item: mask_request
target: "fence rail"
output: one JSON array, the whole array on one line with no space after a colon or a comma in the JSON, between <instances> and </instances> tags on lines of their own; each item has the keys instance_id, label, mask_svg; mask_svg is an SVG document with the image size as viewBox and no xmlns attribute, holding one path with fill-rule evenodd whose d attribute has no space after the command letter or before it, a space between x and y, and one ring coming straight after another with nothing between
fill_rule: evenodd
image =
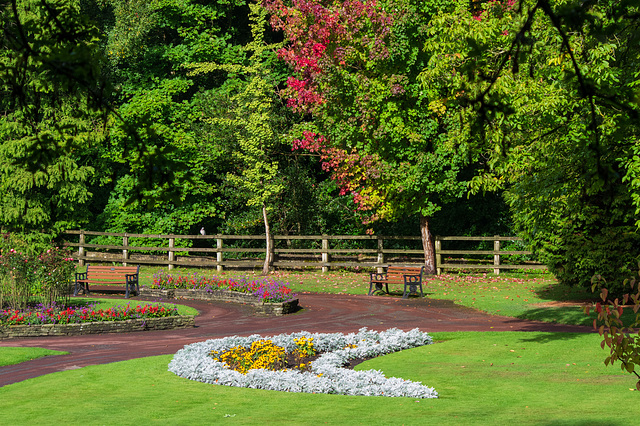
<instances>
[{"instance_id":1,"label":"fence rail","mask_svg":"<svg viewBox=\"0 0 640 426\"><path fill-rule=\"evenodd\" d=\"M64 233L79 242L65 241L66 246L77 248L76 256L81 266L86 263L115 262L124 264L165 265L172 269L177 266L214 267L220 272L225 268L255 268L263 265L264 260L259 258L266 253L266 247L237 247L244 242L265 241L265 235L173 235L117 233L77 230L70 230ZM402 242L404 246L421 246L419 236L339 236L319 235L309 236L275 235L273 239L272 267L276 269L307 268L318 268L325 272L332 268L368 268L380 270L390 265L419 265L424 263L424 253L422 249L398 248L388 248ZM520 262L509 261L510 256L530 256L531 252L523 250L501 250L501 242L522 240L516 237L495 236L491 237L469 237L437 236L435 240L437 270L439 274L446 270L458 269L491 270L497 274L502 270L519 269L547 269L544 265L532 261ZM492 242L493 250L461 250L443 249L443 243L448 242ZM88 237L122 237L122 244L98 244L87 242ZM162 240L163 245L153 245L143 240ZM131 245L129 239L143 239L142 243ZM292 248L295 242L299 245L305 244L310 247ZM193 247L194 243L203 247ZM192 247L181 247L186 244Z\"/></svg>"},{"instance_id":2,"label":"fence rail","mask_svg":"<svg viewBox=\"0 0 640 426\"><path fill-rule=\"evenodd\" d=\"M505 250L501 249L501 242L509 242L522 241L522 238L514 237L500 236L496 235L491 237L471 237L449 236L438 236L435 241L436 265L438 274L447 269L493 269L494 274L499 274L501 270L526 269L530 269L547 270L546 266L534 261L511 263L506 264L502 262L504 256L511 256L515 255L526 256L530 256L534 253L524 250ZM442 247L444 241L460 241L493 242L493 250L444 250ZM493 256L493 261L490 265L485 261L477 261L473 263L469 263L469 259L451 257L454 256L464 256L467 255L475 256L482 255L486 255ZM450 255L443 263L442 255Z\"/></svg>"}]
</instances>

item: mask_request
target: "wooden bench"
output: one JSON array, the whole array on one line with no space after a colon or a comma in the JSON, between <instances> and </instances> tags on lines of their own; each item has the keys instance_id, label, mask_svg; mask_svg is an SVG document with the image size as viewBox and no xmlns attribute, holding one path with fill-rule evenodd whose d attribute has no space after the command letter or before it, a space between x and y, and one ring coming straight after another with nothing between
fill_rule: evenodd
<instances>
[{"instance_id":1,"label":"wooden bench","mask_svg":"<svg viewBox=\"0 0 640 426\"><path fill-rule=\"evenodd\" d=\"M420 291L420 296L423 296L422 283L422 275L425 267L419 267L389 266L385 273L370 273L370 287L368 295L372 295L377 291L383 291L383 284L385 287L386 293L389 294L388 284L400 284L404 285L404 290L403 299L407 298L411 293L417 295L418 287Z\"/></svg>"},{"instance_id":2,"label":"wooden bench","mask_svg":"<svg viewBox=\"0 0 640 426\"><path fill-rule=\"evenodd\" d=\"M138 281L139 273L139 266L96 266L87 264L86 272L76 272L75 277L75 285L74 296L77 296L78 292L82 288L84 294L89 294L89 284L103 285L107 286L116 285L125 285L125 297L128 298L130 293L134 291L139 295L139 285Z\"/></svg>"}]
</instances>

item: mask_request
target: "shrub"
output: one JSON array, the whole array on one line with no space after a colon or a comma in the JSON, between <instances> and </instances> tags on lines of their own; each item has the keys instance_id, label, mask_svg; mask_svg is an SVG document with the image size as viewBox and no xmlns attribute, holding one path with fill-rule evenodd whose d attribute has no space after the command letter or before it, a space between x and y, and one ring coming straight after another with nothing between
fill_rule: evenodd
<instances>
[{"instance_id":1,"label":"shrub","mask_svg":"<svg viewBox=\"0 0 640 426\"><path fill-rule=\"evenodd\" d=\"M563 284L588 288L592 286L591 277L600 276L608 283L608 291L619 296L623 290L623 282L634 276L634 270L637 266L637 257L640 252L640 238L635 227L631 225L611 224L603 220L601 212L594 209L590 214L580 215L562 222L554 235L548 235L546 240L541 243L540 259L547 264L549 269L558 279Z\"/></svg>"},{"instance_id":2,"label":"shrub","mask_svg":"<svg viewBox=\"0 0 640 426\"><path fill-rule=\"evenodd\" d=\"M27 246L14 239L11 235L5 234L1 240L0 247L0 307L6 305L14 309L24 309L29 302L38 302L51 305L56 301L66 303L70 293L74 268L73 260L70 250L57 247L51 247L39 254L33 254Z\"/></svg>"}]
</instances>

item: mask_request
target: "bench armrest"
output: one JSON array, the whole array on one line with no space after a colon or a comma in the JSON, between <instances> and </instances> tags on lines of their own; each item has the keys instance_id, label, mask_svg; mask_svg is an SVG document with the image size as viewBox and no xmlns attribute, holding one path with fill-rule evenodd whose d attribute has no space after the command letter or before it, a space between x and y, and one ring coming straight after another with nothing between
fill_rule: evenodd
<instances>
[{"instance_id":1,"label":"bench armrest","mask_svg":"<svg viewBox=\"0 0 640 426\"><path fill-rule=\"evenodd\" d=\"M403 274L405 283L421 283L422 281L422 274Z\"/></svg>"},{"instance_id":2,"label":"bench armrest","mask_svg":"<svg viewBox=\"0 0 640 426\"><path fill-rule=\"evenodd\" d=\"M75 279L78 280L86 280L87 278L87 272L75 272Z\"/></svg>"},{"instance_id":3,"label":"bench armrest","mask_svg":"<svg viewBox=\"0 0 640 426\"><path fill-rule=\"evenodd\" d=\"M370 273L370 282L381 281L383 281L387 279L387 273L378 273L372 272L374 273Z\"/></svg>"}]
</instances>

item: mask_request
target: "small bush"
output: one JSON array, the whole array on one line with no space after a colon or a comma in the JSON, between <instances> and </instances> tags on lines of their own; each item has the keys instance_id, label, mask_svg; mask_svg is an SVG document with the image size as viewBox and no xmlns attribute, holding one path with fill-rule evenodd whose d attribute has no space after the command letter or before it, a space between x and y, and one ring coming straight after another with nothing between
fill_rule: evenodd
<instances>
[{"instance_id":1,"label":"small bush","mask_svg":"<svg viewBox=\"0 0 640 426\"><path fill-rule=\"evenodd\" d=\"M8 234L4 234L0 243L0 307L7 306L14 309L24 309L29 302L52 305L56 302L67 303L72 283L72 278L75 267L70 250L57 247L50 247L38 254L34 254L27 245Z\"/></svg>"},{"instance_id":2,"label":"small bush","mask_svg":"<svg viewBox=\"0 0 640 426\"><path fill-rule=\"evenodd\" d=\"M604 222L595 214L591 217L582 217L571 220L566 220L555 235L551 236L542 244L541 259L560 282L567 285L587 288L591 288L591 278L596 275L602 277L609 285L609 291L614 294L622 293L622 283L633 276L637 265L637 257L640 253L640 238L634 226L611 225Z\"/></svg>"}]
</instances>

